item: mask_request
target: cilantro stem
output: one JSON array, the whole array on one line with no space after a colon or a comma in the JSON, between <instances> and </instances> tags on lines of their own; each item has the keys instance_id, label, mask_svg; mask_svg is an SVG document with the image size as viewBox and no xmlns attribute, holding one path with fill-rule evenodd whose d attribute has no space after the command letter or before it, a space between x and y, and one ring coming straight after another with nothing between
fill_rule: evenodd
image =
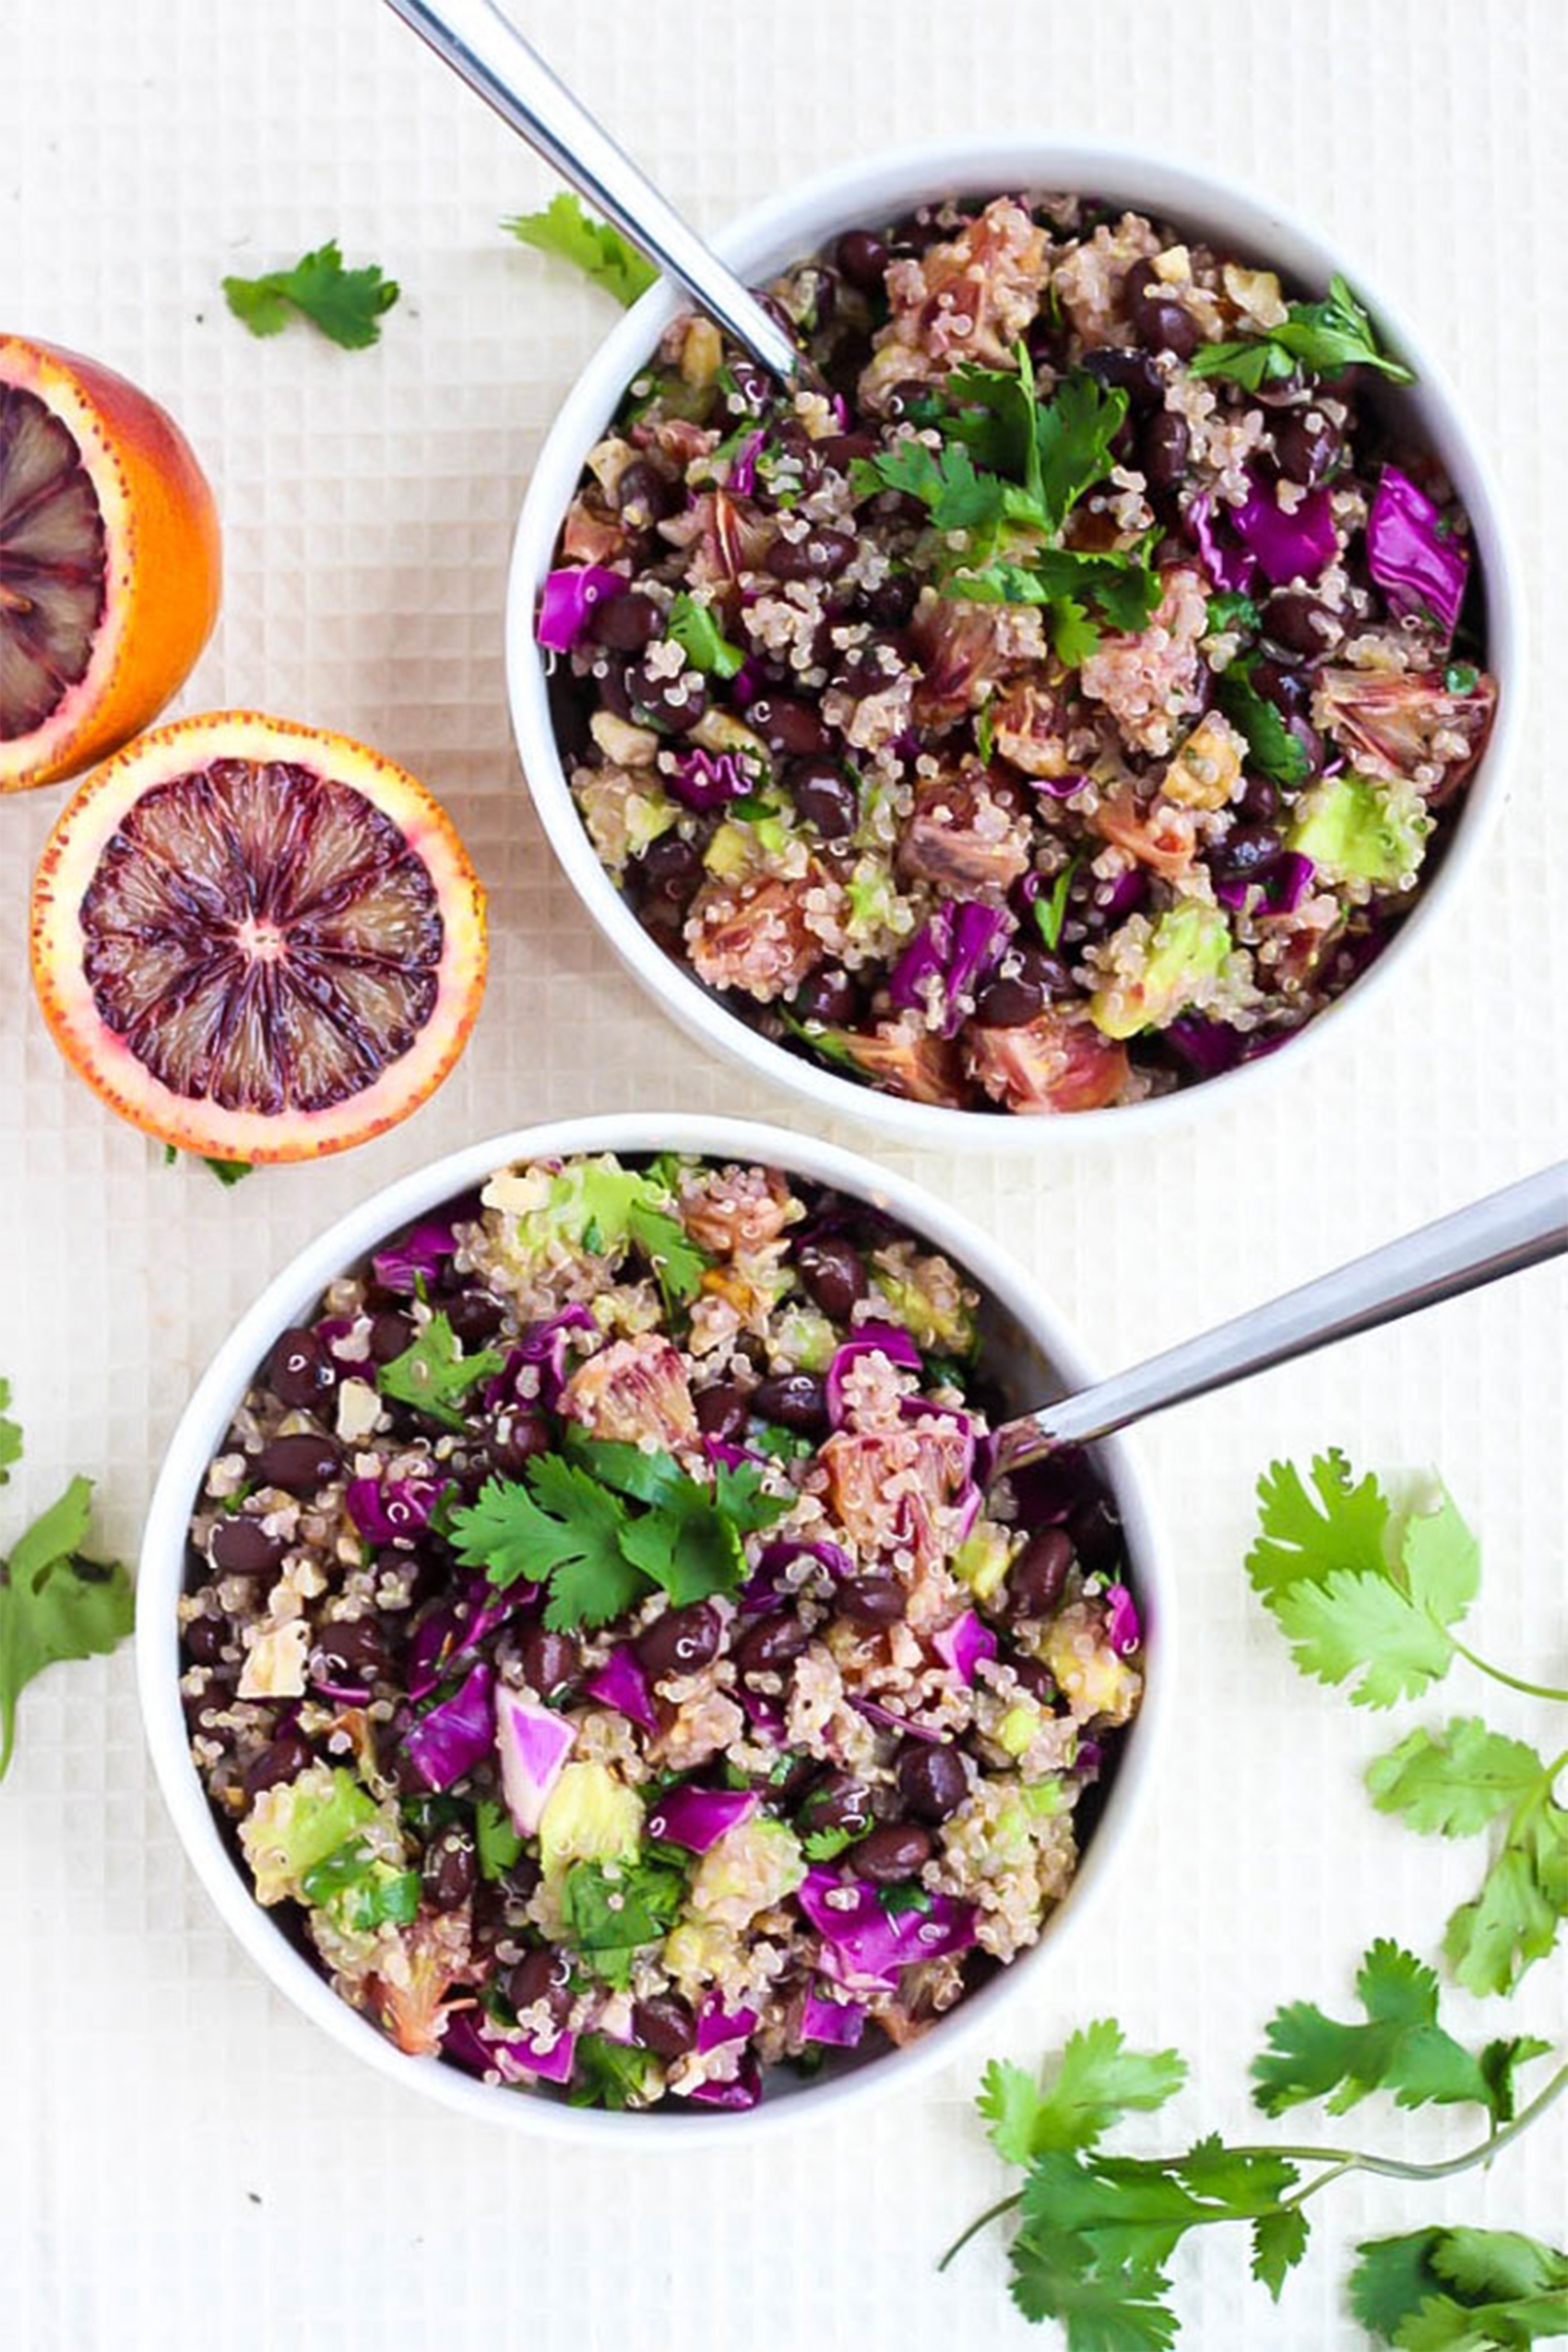
<instances>
[{"instance_id":1,"label":"cilantro stem","mask_svg":"<svg viewBox=\"0 0 1568 2352\"><path fill-rule=\"evenodd\" d=\"M1558 1703L1568 1704L1568 1690L1540 1684L1516 1677L1487 1661L1469 1648L1450 1631L1449 1637L1455 1650L1476 1669L1498 1682L1522 1693ZM1561 1764L1553 1769L1553 1778Z\"/></svg>"},{"instance_id":2,"label":"cilantro stem","mask_svg":"<svg viewBox=\"0 0 1568 2352\"><path fill-rule=\"evenodd\" d=\"M952 2243L938 2261L936 2267L939 2274L944 2271L967 2244L987 2226L1021 2204L1021 2192L1016 2192L998 2201L980 2214Z\"/></svg>"}]
</instances>

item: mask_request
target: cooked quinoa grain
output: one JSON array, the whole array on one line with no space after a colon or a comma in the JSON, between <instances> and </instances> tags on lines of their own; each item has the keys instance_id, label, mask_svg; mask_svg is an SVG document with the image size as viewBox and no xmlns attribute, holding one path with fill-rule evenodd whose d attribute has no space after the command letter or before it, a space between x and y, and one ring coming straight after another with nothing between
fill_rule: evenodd
<instances>
[{"instance_id":1,"label":"cooked quinoa grain","mask_svg":"<svg viewBox=\"0 0 1568 2352\"><path fill-rule=\"evenodd\" d=\"M773 285L821 379L789 398L701 318L677 319L586 466L540 611L562 754L590 839L655 939L733 1011L773 1039L886 1091L945 1107L1041 1114L1128 1103L1204 1079L1279 1046L1351 984L1406 917L1435 865L1491 728L1497 689L1484 669L1484 603L1463 512L1430 453L1411 445L1396 385L1408 379L1341 280L1317 303L1170 225L1068 196L995 196L849 233Z\"/></svg>"},{"instance_id":2,"label":"cooked quinoa grain","mask_svg":"<svg viewBox=\"0 0 1568 2352\"><path fill-rule=\"evenodd\" d=\"M585 2104L752 2106L774 2066L814 2072L840 2051L904 2042L1035 1941L1074 1877L1082 1826L1141 1694L1141 1634L1109 1500L1078 1455L984 1488L990 1402L976 1299L958 1269L872 1208L766 1168L606 1157L518 1165L394 1240L280 1338L235 1415L192 1517L181 1676L194 1761L259 1902L277 1910L341 1994L408 2052Z\"/></svg>"}]
</instances>

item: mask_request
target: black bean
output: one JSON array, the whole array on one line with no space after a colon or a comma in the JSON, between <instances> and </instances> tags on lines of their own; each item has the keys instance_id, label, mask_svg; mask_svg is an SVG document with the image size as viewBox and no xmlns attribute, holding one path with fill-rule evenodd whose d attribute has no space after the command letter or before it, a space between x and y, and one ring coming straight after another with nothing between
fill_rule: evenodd
<instances>
[{"instance_id":1,"label":"black bean","mask_svg":"<svg viewBox=\"0 0 1568 2352\"><path fill-rule=\"evenodd\" d=\"M388 1363L400 1355L412 1344L415 1335L413 1320L407 1314L396 1310L388 1310L376 1314L372 1320L368 1339L370 1360L376 1364Z\"/></svg>"},{"instance_id":2,"label":"black bean","mask_svg":"<svg viewBox=\"0 0 1568 2352\"><path fill-rule=\"evenodd\" d=\"M266 1533L257 1518L238 1515L222 1517L214 1527L210 1541L210 1555L214 1567L221 1573L244 1576L262 1575L276 1568L283 1558L287 1548L284 1538Z\"/></svg>"},{"instance_id":3,"label":"black bean","mask_svg":"<svg viewBox=\"0 0 1568 2352\"><path fill-rule=\"evenodd\" d=\"M847 1859L855 1874L877 1885L891 1885L914 1878L934 1853L934 1842L928 1830L915 1822L880 1825L849 1849Z\"/></svg>"},{"instance_id":4,"label":"black bean","mask_svg":"<svg viewBox=\"0 0 1568 2352\"><path fill-rule=\"evenodd\" d=\"M825 463L836 470L846 473L856 460L869 458L876 453L877 442L870 433L851 431L824 437L814 445Z\"/></svg>"},{"instance_id":5,"label":"black bean","mask_svg":"<svg viewBox=\"0 0 1568 2352\"><path fill-rule=\"evenodd\" d=\"M1068 1522L1068 1530L1075 1550L1085 1568L1090 1572L1107 1569L1116 1562L1122 1550L1122 1524L1106 1498L1100 1494L1075 1508Z\"/></svg>"},{"instance_id":6,"label":"black bean","mask_svg":"<svg viewBox=\"0 0 1568 2352\"><path fill-rule=\"evenodd\" d=\"M1261 617L1264 632L1274 644L1309 662L1333 655L1344 638L1344 624L1341 617L1318 599L1301 590L1288 590L1271 597Z\"/></svg>"},{"instance_id":7,"label":"black bean","mask_svg":"<svg viewBox=\"0 0 1568 2352\"><path fill-rule=\"evenodd\" d=\"M688 669L671 676L653 671L646 659L628 665L625 674L625 689L634 718L640 714L648 724L671 733L683 734L696 727L709 705L707 683L700 672Z\"/></svg>"},{"instance_id":8,"label":"black bean","mask_svg":"<svg viewBox=\"0 0 1568 2352\"><path fill-rule=\"evenodd\" d=\"M1315 406L1286 411L1274 427L1275 454L1279 471L1292 481L1310 488L1321 485L1337 467L1344 443L1339 429Z\"/></svg>"},{"instance_id":9,"label":"black bean","mask_svg":"<svg viewBox=\"0 0 1568 2352\"><path fill-rule=\"evenodd\" d=\"M595 641L617 651L630 654L643 651L660 632L664 622L659 608L648 597L635 591L626 591L607 597L589 610L588 631Z\"/></svg>"},{"instance_id":10,"label":"black bean","mask_svg":"<svg viewBox=\"0 0 1568 2352\"><path fill-rule=\"evenodd\" d=\"M870 1791L863 1782L845 1771L835 1768L826 1772L809 1790L801 1804L798 1817L802 1829L807 1833L840 1829L856 1834L871 1827L873 1816Z\"/></svg>"},{"instance_id":11,"label":"black bean","mask_svg":"<svg viewBox=\"0 0 1568 2352\"><path fill-rule=\"evenodd\" d=\"M886 396L884 404L885 414L894 422L906 421L913 408L931 402L933 396L933 385L922 379L912 378L900 381Z\"/></svg>"},{"instance_id":12,"label":"black bean","mask_svg":"<svg viewBox=\"0 0 1568 2352\"><path fill-rule=\"evenodd\" d=\"M308 1328L295 1327L284 1332L274 1347L269 1372L269 1384L280 1402L291 1408L310 1408L329 1396L337 1386L338 1372L323 1342Z\"/></svg>"},{"instance_id":13,"label":"black bean","mask_svg":"<svg viewBox=\"0 0 1568 2352\"><path fill-rule=\"evenodd\" d=\"M696 1602L663 1612L638 1636L634 1645L638 1661L655 1681L698 1671L718 1655L722 1636L722 1623L718 1611L707 1602Z\"/></svg>"},{"instance_id":14,"label":"black bean","mask_svg":"<svg viewBox=\"0 0 1568 2352\"><path fill-rule=\"evenodd\" d=\"M777 388L773 380L759 364L748 359L736 358L730 361L730 376L744 412L757 418L766 413L777 396Z\"/></svg>"},{"instance_id":15,"label":"black bean","mask_svg":"<svg viewBox=\"0 0 1568 2352\"><path fill-rule=\"evenodd\" d=\"M422 1867L422 1887L425 1900L437 1912L450 1912L461 1907L472 1894L478 1874L474 1841L468 1831L453 1824L441 1832L426 1851Z\"/></svg>"},{"instance_id":16,"label":"black bean","mask_svg":"<svg viewBox=\"0 0 1568 2352\"><path fill-rule=\"evenodd\" d=\"M272 1787L293 1780L309 1768L313 1761L312 1750L303 1737L291 1729L278 1735L247 1768L244 1777L245 1794L253 1797Z\"/></svg>"},{"instance_id":17,"label":"black bean","mask_svg":"<svg viewBox=\"0 0 1568 2352\"><path fill-rule=\"evenodd\" d=\"M791 763L784 777L785 785L800 814L825 839L840 839L852 833L859 820L859 803L855 788L831 759L819 757Z\"/></svg>"},{"instance_id":18,"label":"black bean","mask_svg":"<svg viewBox=\"0 0 1568 2352\"><path fill-rule=\"evenodd\" d=\"M897 1788L908 1811L919 1821L934 1825L948 1820L963 1802L968 1791L968 1777L959 1752L953 1745L911 1742L901 1756L897 1768Z\"/></svg>"},{"instance_id":19,"label":"black bean","mask_svg":"<svg viewBox=\"0 0 1568 2352\"><path fill-rule=\"evenodd\" d=\"M551 1946L529 1952L508 1969L503 1981L505 1995L518 2014L543 2002L552 2022L562 2023L571 2008L570 1963L565 1954Z\"/></svg>"},{"instance_id":20,"label":"black bean","mask_svg":"<svg viewBox=\"0 0 1568 2352\"><path fill-rule=\"evenodd\" d=\"M1051 1705L1056 1698L1057 1689L1054 1680L1043 1663L1023 1653L1010 1655L1007 1660L1021 1688L1042 1705Z\"/></svg>"},{"instance_id":21,"label":"black bean","mask_svg":"<svg viewBox=\"0 0 1568 2352\"><path fill-rule=\"evenodd\" d=\"M802 1241L796 1250L794 1263L802 1286L814 1304L826 1314L840 1322L848 1322L853 1309L867 1294L868 1283L861 1255L846 1238L825 1236Z\"/></svg>"},{"instance_id":22,"label":"black bean","mask_svg":"<svg viewBox=\"0 0 1568 2352\"><path fill-rule=\"evenodd\" d=\"M912 614L920 594L921 580L912 570L893 571L873 588L862 591L859 600L869 618L880 627L895 630L903 627Z\"/></svg>"},{"instance_id":23,"label":"black bean","mask_svg":"<svg viewBox=\"0 0 1568 2352\"><path fill-rule=\"evenodd\" d=\"M1060 1605L1073 1555L1073 1544L1060 1527L1046 1527L1031 1537L1010 1567L1004 1585L1009 1614L1016 1618L1043 1619L1051 1615Z\"/></svg>"},{"instance_id":24,"label":"black bean","mask_svg":"<svg viewBox=\"0 0 1568 2352\"><path fill-rule=\"evenodd\" d=\"M1278 833L1265 824L1238 824L1212 849L1207 860L1212 870L1225 879L1241 881L1269 865L1278 855L1282 845Z\"/></svg>"},{"instance_id":25,"label":"black bean","mask_svg":"<svg viewBox=\"0 0 1568 2352\"><path fill-rule=\"evenodd\" d=\"M500 1329L504 1317L503 1304L487 1291L465 1288L456 1294L446 1311L453 1332L466 1348L481 1348Z\"/></svg>"},{"instance_id":26,"label":"black bean","mask_svg":"<svg viewBox=\"0 0 1568 2352\"><path fill-rule=\"evenodd\" d=\"M1280 796L1277 787L1267 778L1258 774L1248 778L1241 799L1235 805L1238 816L1245 822L1265 824L1277 816L1280 806Z\"/></svg>"},{"instance_id":27,"label":"black bean","mask_svg":"<svg viewBox=\"0 0 1568 2352\"><path fill-rule=\"evenodd\" d=\"M844 1580L836 1589L835 1601L839 1613L854 1623L881 1628L900 1621L905 1613L908 1597L904 1586L894 1575L866 1574Z\"/></svg>"},{"instance_id":28,"label":"black bean","mask_svg":"<svg viewBox=\"0 0 1568 2352\"><path fill-rule=\"evenodd\" d=\"M1102 386L1118 388L1126 394L1131 410L1151 410L1163 403L1165 381L1150 354L1134 347L1116 347L1087 352L1082 362L1084 371Z\"/></svg>"},{"instance_id":29,"label":"black bean","mask_svg":"<svg viewBox=\"0 0 1568 2352\"><path fill-rule=\"evenodd\" d=\"M1070 973L1060 958L1042 948L1028 943L1006 959L1017 966L1016 970L991 981L979 994L975 1017L984 1027L1009 1028L1022 1026L1041 1011L1051 997L1067 992L1072 985Z\"/></svg>"},{"instance_id":30,"label":"black bean","mask_svg":"<svg viewBox=\"0 0 1568 2352\"><path fill-rule=\"evenodd\" d=\"M705 878L701 857L695 846L675 835L665 835L651 844L640 859L633 861L628 869L628 883L639 908L651 911L667 908L677 921L683 914Z\"/></svg>"},{"instance_id":31,"label":"black bean","mask_svg":"<svg viewBox=\"0 0 1568 2352\"><path fill-rule=\"evenodd\" d=\"M779 536L767 550L764 558L765 568L777 579L793 582L831 579L843 570L855 552L856 541L851 534L826 527L816 527L799 539Z\"/></svg>"},{"instance_id":32,"label":"black bean","mask_svg":"<svg viewBox=\"0 0 1568 2352\"><path fill-rule=\"evenodd\" d=\"M210 1666L217 1663L230 1637L226 1622L222 1618L204 1615L192 1619L184 1631L184 1648L190 1659L196 1664Z\"/></svg>"},{"instance_id":33,"label":"black bean","mask_svg":"<svg viewBox=\"0 0 1568 2352\"><path fill-rule=\"evenodd\" d=\"M637 457L623 469L615 487L615 498L621 514L637 529L664 518L675 511L682 500L681 486L669 481L647 460Z\"/></svg>"},{"instance_id":34,"label":"black bean","mask_svg":"<svg viewBox=\"0 0 1568 2352\"><path fill-rule=\"evenodd\" d=\"M833 739L818 713L809 704L772 693L754 700L747 708L746 721L777 756L803 757L829 752Z\"/></svg>"},{"instance_id":35,"label":"black bean","mask_svg":"<svg viewBox=\"0 0 1568 2352\"><path fill-rule=\"evenodd\" d=\"M318 1679L337 1683L373 1681L386 1671L387 1663L386 1642L380 1627L373 1617L331 1621L320 1628L315 1656Z\"/></svg>"},{"instance_id":36,"label":"black bean","mask_svg":"<svg viewBox=\"0 0 1568 2352\"><path fill-rule=\"evenodd\" d=\"M1141 260L1127 272L1123 289L1133 324L1143 342L1154 350L1172 352L1180 361L1191 358L1200 339L1197 325L1190 312L1158 279L1150 263Z\"/></svg>"},{"instance_id":37,"label":"black bean","mask_svg":"<svg viewBox=\"0 0 1568 2352\"><path fill-rule=\"evenodd\" d=\"M261 1448L252 1466L257 1485L277 1488L297 1497L310 1496L339 1475L341 1465L340 1452L332 1438L308 1433L275 1437Z\"/></svg>"},{"instance_id":38,"label":"black bean","mask_svg":"<svg viewBox=\"0 0 1568 2352\"><path fill-rule=\"evenodd\" d=\"M823 965L806 978L793 999L793 1008L800 1018L820 1021L831 1027L852 1027L862 1010L862 997L860 983L841 966Z\"/></svg>"},{"instance_id":39,"label":"black bean","mask_svg":"<svg viewBox=\"0 0 1568 2352\"><path fill-rule=\"evenodd\" d=\"M518 1646L519 1667L528 1684L544 1699L552 1699L568 1689L580 1673L581 1660L577 1644L566 1633L530 1624L522 1633Z\"/></svg>"},{"instance_id":40,"label":"black bean","mask_svg":"<svg viewBox=\"0 0 1568 2352\"><path fill-rule=\"evenodd\" d=\"M671 2061L688 2053L695 2046L695 2020L688 2004L675 1994L656 1994L636 2004L633 2014L634 2029L637 2041L661 2058Z\"/></svg>"},{"instance_id":41,"label":"black bean","mask_svg":"<svg viewBox=\"0 0 1568 2352\"><path fill-rule=\"evenodd\" d=\"M529 1461L553 1449L553 1437L544 1413L536 1409L522 1409L516 1411L499 1426L490 1441L490 1449L496 1467L507 1478L518 1478Z\"/></svg>"},{"instance_id":42,"label":"black bean","mask_svg":"<svg viewBox=\"0 0 1568 2352\"><path fill-rule=\"evenodd\" d=\"M856 229L843 232L837 241L834 256L839 271L849 283L864 292L881 292L888 259L887 245L882 237L871 231Z\"/></svg>"},{"instance_id":43,"label":"black bean","mask_svg":"<svg viewBox=\"0 0 1568 2352\"><path fill-rule=\"evenodd\" d=\"M588 756L592 741L589 724L589 712L575 675L564 665L558 666L548 680L547 692L552 731L560 751L568 761L580 761Z\"/></svg>"},{"instance_id":44,"label":"black bean","mask_svg":"<svg viewBox=\"0 0 1568 2352\"><path fill-rule=\"evenodd\" d=\"M1276 661L1265 657L1253 661L1249 675L1249 682L1253 688L1287 718L1303 713L1310 707L1312 683L1309 673L1298 667Z\"/></svg>"},{"instance_id":45,"label":"black bean","mask_svg":"<svg viewBox=\"0 0 1568 2352\"><path fill-rule=\"evenodd\" d=\"M695 1406L698 1426L704 1434L721 1442L736 1440L743 1431L749 1413L748 1393L737 1382L720 1382L696 1393Z\"/></svg>"},{"instance_id":46,"label":"black bean","mask_svg":"<svg viewBox=\"0 0 1568 2352\"><path fill-rule=\"evenodd\" d=\"M1138 443L1141 468L1151 489L1166 493L1177 489L1184 479L1190 452L1191 437L1189 426L1182 416L1163 409L1146 421Z\"/></svg>"},{"instance_id":47,"label":"black bean","mask_svg":"<svg viewBox=\"0 0 1568 2352\"><path fill-rule=\"evenodd\" d=\"M827 1427L827 1412L824 1382L816 1374L800 1371L771 1377L761 1383L753 1396L753 1411L761 1418L804 1435L817 1434Z\"/></svg>"},{"instance_id":48,"label":"black bean","mask_svg":"<svg viewBox=\"0 0 1568 2352\"><path fill-rule=\"evenodd\" d=\"M799 1617L787 1610L768 1615L753 1624L735 1645L736 1664L743 1679L761 1674L783 1673L802 1652L812 1637Z\"/></svg>"}]
</instances>

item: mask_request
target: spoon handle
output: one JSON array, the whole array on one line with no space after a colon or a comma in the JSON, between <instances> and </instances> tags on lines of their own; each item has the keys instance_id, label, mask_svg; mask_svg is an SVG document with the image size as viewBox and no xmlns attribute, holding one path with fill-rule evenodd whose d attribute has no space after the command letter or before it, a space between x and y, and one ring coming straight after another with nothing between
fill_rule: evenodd
<instances>
[{"instance_id":1,"label":"spoon handle","mask_svg":"<svg viewBox=\"0 0 1568 2352\"><path fill-rule=\"evenodd\" d=\"M776 376L791 385L802 372L802 356L790 338L736 276L716 256L578 101L492 0L387 0L396 14L598 209Z\"/></svg>"},{"instance_id":2,"label":"spoon handle","mask_svg":"<svg viewBox=\"0 0 1568 2352\"><path fill-rule=\"evenodd\" d=\"M1061 1446L1090 1442L1185 1399L1228 1385L1336 1341L1366 1331L1568 1252L1568 1163L1560 1163L1385 1245L1187 1342L999 1429L992 1476L1001 1476Z\"/></svg>"}]
</instances>

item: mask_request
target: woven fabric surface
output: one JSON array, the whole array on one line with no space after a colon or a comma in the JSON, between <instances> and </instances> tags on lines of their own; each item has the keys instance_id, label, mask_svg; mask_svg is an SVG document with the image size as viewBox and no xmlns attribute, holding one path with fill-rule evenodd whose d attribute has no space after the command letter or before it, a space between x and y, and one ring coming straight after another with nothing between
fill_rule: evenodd
<instances>
[{"instance_id":1,"label":"woven fabric surface","mask_svg":"<svg viewBox=\"0 0 1568 2352\"><path fill-rule=\"evenodd\" d=\"M504 575L518 498L555 407L613 315L603 298L499 233L498 216L544 200L548 175L374 0L6 0L0 27L0 325L95 353L167 402L209 467L224 517L228 579L221 624L178 707L251 706L362 735L422 776L453 809L492 894L494 963L468 1057L417 1118L351 1157L221 1189L103 1113L49 1043L25 975L25 892L59 791L0 804L0 1206L9 1252L1 1353L30 1441L4 1526L78 1468L99 1479L103 1532L128 1558L161 1449L198 1369L269 1274L364 1191L470 1137L537 1117L630 1106L802 1115L704 1058L646 1001L591 930L540 839L513 751L502 689ZM1515 527L1538 659L1530 719L1488 863L1424 958L1301 1077L1157 1143L1018 1157L892 1155L991 1229L1031 1268L1103 1366L1133 1359L1562 1153L1568 1098L1568 861L1550 720L1568 625L1561 543L1568 520L1568 320L1556 242L1568 203L1568 15L1552 0L1178 0L897 8L885 0L578 2L571 10L520 10L553 60L700 225L879 144L991 131L1141 140L1229 171L1308 215L1419 324L1487 442ZM0 1802L0 2341L21 2352L192 2352L216 2343L391 2352L406 2347L921 2347L1035 2341L1006 2302L999 2246L982 2240L940 2282L932 2258L1000 2184L968 2107L979 2057L916 2093L770 2144L650 2164L538 2146L448 2116L358 2066L275 1996L220 1926L183 1859L150 1777L126 1651L35 1684ZM1358 1780L1388 1728L1296 1677L1241 1576L1255 1475L1268 1458L1338 1441L1368 1464L1438 1463L1487 1538L1479 1647L1539 1668L1568 1654L1562 1273L1524 1280L1170 1417L1144 1438L1181 1585L1182 1690L1159 1789L1087 1938L1004 2018L997 2044L1026 2059L1113 2009L1135 2041L1182 2046L1195 2079L1165 2132L1255 2128L1244 2071L1279 2000L1345 2003L1356 1957L1377 1932L1431 1950L1477 1864L1375 1818ZM1212 2352L1356 2346L1340 2284L1354 2239L1439 2215L1564 2235L1568 2122L1439 2194L1345 2183L1276 2313L1224 2232L1176 2264L1187 2341ZM402 281L377 350L345 355L302 327L262 344L225 312L219 279L284 264L331 234ZM1466 2124L1382 2111L1363 2130L1390 2151L1448 2151ZM1542 2033L1568 2031L1562 1962L1532 1972L1515 2008ZM1541 1710L1470 1688L1462 1702L1541 1739ZM1455 2002L1479 2033L1502 2013Z\"/></svg>"}]
</instances>

